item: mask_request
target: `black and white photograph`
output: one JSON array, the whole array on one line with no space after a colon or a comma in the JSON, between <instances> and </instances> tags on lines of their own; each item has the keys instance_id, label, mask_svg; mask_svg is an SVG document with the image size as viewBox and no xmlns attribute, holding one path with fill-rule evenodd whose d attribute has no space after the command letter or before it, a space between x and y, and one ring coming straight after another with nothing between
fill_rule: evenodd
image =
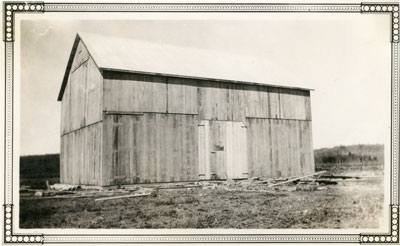
<instances>
[{"instance_id":1,"label":"black and white photograph","mask_svg":"<svg viewBox=\"0 0 400 246\"><path fill-rule=\"evenodd\" d=\"M213 2L141 4L137 3L25 3L5 2L3 6L5 85L2 89L4 117L4 201L4 242L78 243L167 242L234 242L285 242L398 243L398 71L399 3L263 3L259 1L227 4Z\"/></svg>"}]
</instances>

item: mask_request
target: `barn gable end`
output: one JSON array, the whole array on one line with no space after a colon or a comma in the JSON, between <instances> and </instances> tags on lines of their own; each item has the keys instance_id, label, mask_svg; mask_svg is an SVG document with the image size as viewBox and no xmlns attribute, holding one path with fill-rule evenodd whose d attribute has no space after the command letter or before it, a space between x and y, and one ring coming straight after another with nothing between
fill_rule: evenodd
<instances>
[{"instance_id":1,"label":"barn gable end","mask_svg":"<svg viewBox=\"0 0 400 246\"><path fill-rule=\"evenodd\" d=\"M99 184L100 176L102 141L102 113L103 79L101 74L94 61L82 41L77 39L68 71L67 82L65 85L61 99L62 100L61 113L61 182L69 183L90 184Z\"/></svg>"},{"instance_id":2,"label":"barn gable end","mask_svg":"<svg viewBox=\"0 0 400 246\"><path fill-rule=\"evenodd\" d=\"M103 78L93 59L88 52L82 41L79 40L77 44L77 48L71 63L71 68L67 77L67 81L61 97L62 102L62 122L61 133L62 135L100 121L102 120L102 114Z\"/></svg>"}]
</instances>

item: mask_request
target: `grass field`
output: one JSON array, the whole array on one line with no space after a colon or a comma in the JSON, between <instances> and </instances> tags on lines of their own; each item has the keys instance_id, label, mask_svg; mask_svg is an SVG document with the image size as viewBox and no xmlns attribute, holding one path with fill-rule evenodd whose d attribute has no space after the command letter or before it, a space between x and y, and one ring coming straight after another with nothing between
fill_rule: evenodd
<instances>
[{"instance_id":1,"label":"grass field","mask_svg":"<svg viewBox=\"0 0 400 246\"><path fill-rule=\"evenodd\" d=\"M336 185L328 185L316 190L308 191L296 191L294 186L279 187L271 193L265 193L254 191L228 191L218 186L214 189L206 189L199 187L180 189L169 189L159 190L156 197L151 196L128 198L106 201L96 201L92 198L46 199L27 197L20 197L20 228L27 228L262 228L266 229L273 228L375 228L379 227L379 220L382 216L384 195L381 175L376 177L356 180L341 181ZM378 156L380 147L375 147L368 155L372 157L360 161L366 163L381 161ZM339 164L361 162L353 159L346 162L343 158ZM43 182L46 176L33 178L38 183ZM20 184L36 183L28 178ZM46 175L52 177L52 182L57 182L57 178L47 173ZM339 152L335 148L332 152L337 157ZM322 153L324 157L328 156L326 148ZM349 151L342 148L343 152L348 156ZM322 156L317 153L316 160ZM338 164L333 161L327 164ZM355 155L360 153L353 151Z\"/></svg>"},{"instance_id":2,"label":"grass field","mask_svg":"<svg viewBox=\"0 0 400 246\"><path fill-rule=\"evenodd\" d=\"M278 191L274 194L268 194L259 192L227 191L219 188L213 189L192 188L186 189L160 190L157 197L147 196L95 202L93 198L55 199L21 199L20 227L25 228L266 228L377 228L379 224L379 219L382 215L382 206L383 196L381 179L374 179L365 181L352 181L326 186L326 190L304 191Z\"/></svg>"}]
</instances>

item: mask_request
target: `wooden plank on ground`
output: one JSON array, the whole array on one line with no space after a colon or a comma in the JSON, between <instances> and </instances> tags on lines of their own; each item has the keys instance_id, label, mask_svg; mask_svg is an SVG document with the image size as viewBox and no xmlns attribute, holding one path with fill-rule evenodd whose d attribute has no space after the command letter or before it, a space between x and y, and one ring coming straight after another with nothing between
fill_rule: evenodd
<instances>
[{"instance_id":1,"label":"wooden plank on ground","mask_svg":"<svg viewBox=\"0 0 400 246\"><path fill-rule=\"evenodd\" d=\"M152 194L150 193L146 193L142 194L134 194L118 196L108 197L100 198L94 200L96 201L113 200L118 199L127 198L138 197L149 196Z\"/></svg>"},{"instance_id":2,"label":"wooden plank on ground","mask_svg":"<svg viewBox=\"0 0 400 246\"><path fill-rule=\"evenodd\" d=\"M293 178L283 182L281 182L274 184L269 185L269 187L277 186L280 185L293 182L299 180L300 180L304 178L311 177L317 175L323 174L324 173L328 171L321 171L319 172L318 172L306 175L299 177Z\"/></svg>"}]
</instances>

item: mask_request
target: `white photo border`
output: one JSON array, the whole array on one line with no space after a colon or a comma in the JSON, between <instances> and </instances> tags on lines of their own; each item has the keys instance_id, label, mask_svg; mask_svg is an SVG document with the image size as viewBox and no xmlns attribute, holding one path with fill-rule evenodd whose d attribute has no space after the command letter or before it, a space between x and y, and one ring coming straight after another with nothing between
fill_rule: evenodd
<instances>
[{"instance_id":1,"label":"white photo border","mask_svg":"<svg viewBox=\"0 0 400 246\"><path fill-rule=\"evenodd\" d=\"M398 68L399 54L399 3L370 3L350 4L304 3L300 4L280 3L271 4L267 3L91 3L82 3L20 2L4 1L3 6L3 34L5 62L5 96L4 153L4 195L3 240L5 244L20 243L49 243L53 244L66 243L170 243L198 243L247 242L312 243L334 242L339 243L372 243L377 244L399 243L399 182L398 151L399 137L398 133L399 73ZM391 120L390 199L389 232L372 234L238 234L187 234L183 235L173 234L57 234L23 234L13 233L13 172L14 108L14 54L15 14L39 14L45 12L144 12L182 12L186 13L195 12L241 12L274 13L278 12L297 13L349 13L372 14L386 14L391 16Z\"/></svg>"}]
</instances>

